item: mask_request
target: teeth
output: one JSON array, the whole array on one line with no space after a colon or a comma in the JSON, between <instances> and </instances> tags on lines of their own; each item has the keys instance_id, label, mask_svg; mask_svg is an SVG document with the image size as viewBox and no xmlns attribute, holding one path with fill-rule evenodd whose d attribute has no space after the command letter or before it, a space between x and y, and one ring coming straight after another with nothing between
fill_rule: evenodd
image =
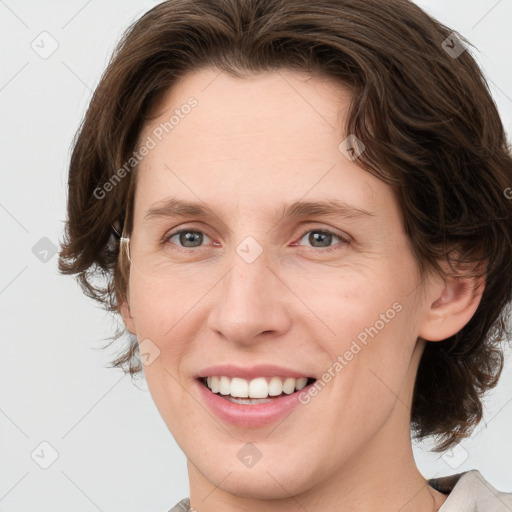
<instances>
[{"instance_id":1,"label":"teeth","mask_svg":"<svg viewBox=\"0 0 512 512\"><path fill-rule=\"evenodd\" d=\"M307 383L308 378L287 378L273 377L269 379L263 377L255 378L250 381L240 378L230 378L226 376L208 376L206 380L207 387L214 393L219 393L222 395L239 398L262 399L283 394L291 394L304 388Z\"/></svg>"},{"instance_id":2,"label":"teeth","mask_svg":"<svg viewBox=\"0 0 512 512\"><path fill-rule=\"evenodd\" d=\"M224 377L220 377L219 388L219 393L223 395L229 395L231 392L231 383L229 378L222 376Z\"/></svg>"}]
</instances>

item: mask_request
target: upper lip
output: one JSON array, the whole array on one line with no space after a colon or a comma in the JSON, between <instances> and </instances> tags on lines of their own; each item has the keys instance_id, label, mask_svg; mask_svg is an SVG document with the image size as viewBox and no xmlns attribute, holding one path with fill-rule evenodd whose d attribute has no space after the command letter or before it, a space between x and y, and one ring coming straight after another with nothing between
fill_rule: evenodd
<instances>
[{"instance_id":1,"label":"upper lip","mask_svg":"<svg viewBox=\"0 0 512 512\"><path fill-rule=\"evenodd\" d=\"M296 370L269 364L265 364L249 367L243 367L230 364L220 364L202 369L197 376L199 378L218 376L236 377L251 380L260 377L272 377L274 376L287 378L289 377L297 379L300 378L309 378L313 376Z\"/></svg>"}]
</instances>

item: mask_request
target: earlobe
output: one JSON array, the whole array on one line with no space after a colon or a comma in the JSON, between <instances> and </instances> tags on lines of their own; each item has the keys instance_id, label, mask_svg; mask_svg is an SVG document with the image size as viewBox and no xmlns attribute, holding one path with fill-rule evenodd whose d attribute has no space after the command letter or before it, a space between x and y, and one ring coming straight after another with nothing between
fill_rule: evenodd
<instances>
[{"instance_id":1,"label":"earlobe","mask_svg":"<svg viewBox=\"0 0 512 512\"><path fill-rule=\"evenodd\" d=\"M478 308L485 286L485 277L446 277L443 285L437 287L437 296L431 301L419 333L420 337L428 341L440 341L449 338L461 330L470 320Z\"/></svg>"},{"instance_id":2,"label":"earlobe","mask_svg":"<svg viewBox=\"0 0 512 512\"><path fill-rule=\"evenodd\" d=\"M129 304L125 298L120 305L120 313L127 330L133 334L137 334L135 332L134 320L132 316Z\"/></svg>"}]
</instances>

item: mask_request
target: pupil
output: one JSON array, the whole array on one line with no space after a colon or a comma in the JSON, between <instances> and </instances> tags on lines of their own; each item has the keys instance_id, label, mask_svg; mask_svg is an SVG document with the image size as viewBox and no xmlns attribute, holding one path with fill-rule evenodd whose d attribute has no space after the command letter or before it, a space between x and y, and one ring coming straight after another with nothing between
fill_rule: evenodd
<instances>
[{"instance_id":1,"label":"pupil","mask_svg":"<svg viewBox=\"0 0 512 512\"><path fill-rule=\"evenodd\" d=\"M315 247L314 243L318 241L323 242L327 241L327 243L323 245L320 246L324 247L329 246L331 241L332 235L325 233L316 232L312 232L309 237L309 242Z\"/></svg>"},{"instance_id":2,"label":"pupil","mask_svg":"<svg viewBox=\"0 0 512 512\"><path fill-rule=\"evenodd\" d=\"M195 247L198 245L193 245L194 242L199 240L199 245L201 245L202 239L202 234L198 232L185 232L180 234L180 243L186 247ZM188 245L190 242L192 245Z\"/></svg>"}]
</instances>

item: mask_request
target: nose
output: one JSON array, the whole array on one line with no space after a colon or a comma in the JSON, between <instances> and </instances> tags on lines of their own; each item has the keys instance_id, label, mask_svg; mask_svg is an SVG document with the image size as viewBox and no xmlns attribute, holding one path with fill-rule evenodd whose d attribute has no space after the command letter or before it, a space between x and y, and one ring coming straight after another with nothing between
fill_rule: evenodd
<instances>
[{"instance_id":1,"label":"nose","mask_svg":"<svg viewBox=\"0 0 512 512\"><path fill-rule=\"evenodd\" d=\"M209 329L215 331L217 335L237 344L250 345L262 340L263 334L268 339L277 337L285 333L290 328L290 317L287 300L287 289L276 275L276 270L269 266L269 260L264 251L255 261L249 262L234 251L230 269L216 288L213 307L208 318Z\"/></svg>"}]
</instances>

